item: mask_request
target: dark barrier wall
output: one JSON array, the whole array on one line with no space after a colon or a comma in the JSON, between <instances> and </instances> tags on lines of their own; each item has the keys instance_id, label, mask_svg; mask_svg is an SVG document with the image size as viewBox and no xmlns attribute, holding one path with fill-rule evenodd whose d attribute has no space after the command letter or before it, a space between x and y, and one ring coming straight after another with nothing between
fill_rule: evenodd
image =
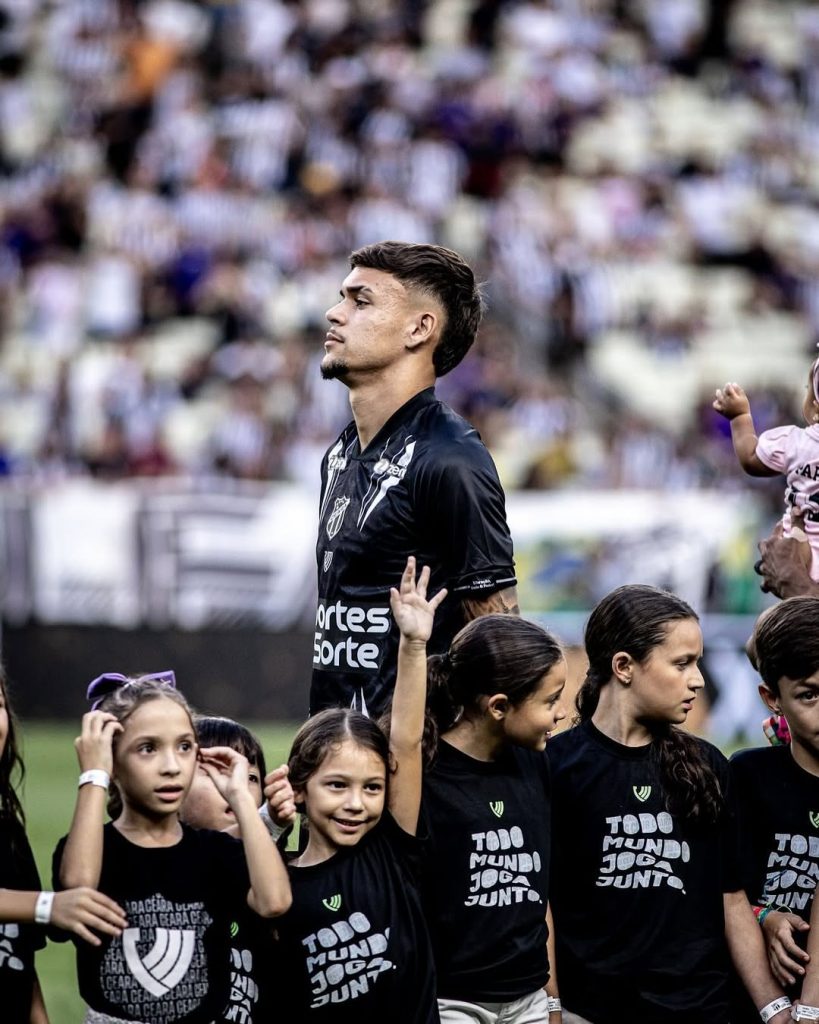
<instances>
[{"instance_id":1,"label":"dark barrier wall","mask_svg":"<svg viewBox=\"0 0 819 1024\"><path fill-rule=\"evenodd\" d=\"M87 708L84 698L87 683L106 670L129 674L174 669L178 685L197 710L243 719L284 719L298 722L306 717L312 657L312 635L304 633L280 634L250 630L188 632L28 625L24 627L3 627L2 655L11 682L14 708L22 718L79 718Z\"/></svg>"}]
</instances>

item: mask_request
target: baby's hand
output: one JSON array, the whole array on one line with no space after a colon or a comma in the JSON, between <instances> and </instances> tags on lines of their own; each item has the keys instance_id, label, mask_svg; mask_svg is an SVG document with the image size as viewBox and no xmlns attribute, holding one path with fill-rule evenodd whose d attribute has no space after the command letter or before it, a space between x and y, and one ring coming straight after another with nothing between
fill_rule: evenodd
<instances>
[{"instance_id":1,"label":"baby's hand","mask_svg":"<svg viewBox=\"0 0 819 1024\"><path fill-rule=\"evenodd\" d=\"M274 823L280 827L287 827L295 821L296 811L294 793L291 783L287 777L288 771L288 765L283 765L264 776L264 795L267 802L269 814Z\"/></svg>"},{"instance_id":2,"label":"baby's hand","mask_svg":"<svg viewBox=\"0 0 819 1024\"><path fill-rule=\"evenodd\" d=\"M729 382L721 389L716 389L715 399L712 405L713 409L729 420L744 414L750 414L751 410L749 401L742 387L735 382Z\"/></svg>"},{"instance_id":3,"label":"baby's hand","mask_svg":"<svg viewBox=\"0 0 819 1024\"><path fill-rule=\"evenodd\" d=\"M400 590L391 587L390 600L392 612L403 639L427 643L431 634L435 611L448 592L444 588L427 602L426 596L430 573L429 567L425 565L416 583L415 571L416 563L414 556L410 556L401 580Z\"/></svg>"},{"instance_id":4,"label":"baby's hand","mask_svg":"<svg viewBox=\"0 0 819 1024\"><path fill-rule=\"evenodd\" d=\"M75 739L74 744L77 754L81 772L100 768L110 775L113 769L113 737L124 729L114 715L101 711L92 711L83 715L81 735Z\"/></svg>"}]
</instances>

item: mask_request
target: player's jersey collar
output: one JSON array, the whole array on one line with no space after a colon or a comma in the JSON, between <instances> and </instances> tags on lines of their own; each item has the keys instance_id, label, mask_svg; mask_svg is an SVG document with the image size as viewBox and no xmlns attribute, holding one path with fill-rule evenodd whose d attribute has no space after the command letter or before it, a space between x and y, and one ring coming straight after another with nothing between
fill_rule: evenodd
<instances>
[{"instance_id":1,"label":"player's jersey collar","mask_svg":"<svg viewBox=\"0 0 819 1024\"><path fill-rule=\"evenodd\" d=\"M434 387L429 387L419 392L395 411L373 438L364 450L354 451L351 457L356 460L370 457L374 452L379 454L384 444L395 431L397 427L410 420L423 408L435 402L436 398ZM355 423L351 422L349 428L355 437Z\"/></svg>"}]
</instances>

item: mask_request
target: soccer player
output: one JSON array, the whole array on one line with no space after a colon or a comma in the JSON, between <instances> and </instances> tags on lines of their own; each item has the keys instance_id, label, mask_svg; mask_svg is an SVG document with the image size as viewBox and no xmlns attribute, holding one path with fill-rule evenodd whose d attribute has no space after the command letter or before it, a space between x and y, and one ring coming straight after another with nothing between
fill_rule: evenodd
<instances>
[{"instance_id":1,"label":"soccer player","mask_svg":"<svg viewBox=\"0 0 819 1024\"><path fill-rule=\"evenodd\" d=\"M484 306L471 269L457 253L436 245L381 242L353 251L338 302L326 314L329 323L321 369L325 379L339 379L348 387L353 419L323 458L317 554L318 588L310 714L332 706L353 707L375 717L385 709L394 686L399 633L390 615L389 590L411 554L431 569L430 592L446 587L448 595L437 615L428 650L441 653L464 622L489 612L518 613L512 544L505 513L505 499L494 464L474 428L435 397L434 381L459 363L474 341Z\"/></svg>"}]
</instances>

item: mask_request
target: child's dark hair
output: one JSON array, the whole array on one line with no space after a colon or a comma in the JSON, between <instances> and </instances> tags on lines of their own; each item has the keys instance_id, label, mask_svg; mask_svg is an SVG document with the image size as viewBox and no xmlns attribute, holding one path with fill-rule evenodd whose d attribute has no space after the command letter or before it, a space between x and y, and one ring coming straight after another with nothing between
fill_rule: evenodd
<instances>
[{"instance_id":1,"label":"child's dark hair","mask_svg":"<svg viewBox=\"0 0 819 1024\"><path fill-rule=\"evenodd\" d=\"M521 704L534 692L545 675L564 658L561 646L546 630L532 622L516 616L492 614L476 618L463 627L453 639L447 654L428 657L428 710L437 728L438 735L451 729L463 713L477 706L478 697L504 693L513 706Z\"/></svg>"},{"instance_id":2,"label":"child's dark hair","mask_svg":"<svg viewBox=\"0 0 819 1024\"><path fill-rule=\"evenodd\" d=\"M767 611L758 619L751 642L754 651L756 667L765 684L775 695L779 696L779 681L784 677L794 680L806 679L819 670L819 598L808 596L796 596L783 601Z\"/></svg>"},{"instance_id":3,"label":"child's dark hair","mask_svg":"<svg viewBox=\"0 0 819 1024\"><path fill-rule=\"evenodd\" d=\"M25 822L25 816L17 791L23 780L25 771L18 744L18 723L10 705L8 680L4 667L0 663L0 694L5 705L8 723L6 739L0 758L0 828L10 834L12 853L16 854L21 851Z\"/></svg>"},{"instance_id":4,"label":"child's dark hair","mask_svg":"<svg viewBox=\"0 0 819 1024\"><path fill-rule=\"evenodd\" d=\"M654 650L667 639L669 628L681 621L699 619L688 603L670 593L646 585L626 585L618 588L603 598L593 610L586 626L584 640L589 663L588 672L576 699L579 721L589 720L597 708L602 687L610 684L613 676L612 661L617 652L626 652L639 664L644 664ZM693 822L714 823L719 816L724 802L718 779L704 755L699 741L671 724L655 723L652 727L655 739L652 754L657 760L669 811Z\"/></svg>"},{"instance_id":5,"label":"child's dark hair","mask_svg":"<svg viewBox=\"0 0 819 1024\"><path fill-rule=\"evenodd\" d=\"M185 697L173 687L149 678L141 678L137 676L104 695L95 705L96 709L113 715L123 726L139 707L151 701L161 698L167 698L176 703L186 711L191 721L192 730L196 736L196 729L193 712ZM123 808L121 797L116 785L112 782L109 792L108 807L108 814L113 819L119 816ZM115 752L119 737L115 734L112 745Z\"/></svg>"},{"instance_id":6,"label":"child's dark hair","mask_svg":"<svg viewBox=\"0 0 819 1024\"><path fill-rule=\"evenodd\" d=\"M330 708L320 712L306 721L299 730L293 741L288 762L289 771L288 778L294 790L304 790L308 781L320 767L326 757L348 740L376 754L382 761L385 767L385 781L388 789L392 765L387 737L375 722L360 712L343 708ZM297 804L298 810L303 811L303 806Z\"/></svg>"},{"instance_id":7,"label":"child's dark hair","mask_svg":"<svg viewBox=\"0 0 819 1024\"><path fill-rule=\"evenodd\" d=\"M266 764L263 750L259 741L245 726L229 718L218 716L195 715L194 722L199 746L204 748L214 746L230 747L246 757L250 765L257 769L262 783L266 774Z\"/></svg>"}]
</instances>

